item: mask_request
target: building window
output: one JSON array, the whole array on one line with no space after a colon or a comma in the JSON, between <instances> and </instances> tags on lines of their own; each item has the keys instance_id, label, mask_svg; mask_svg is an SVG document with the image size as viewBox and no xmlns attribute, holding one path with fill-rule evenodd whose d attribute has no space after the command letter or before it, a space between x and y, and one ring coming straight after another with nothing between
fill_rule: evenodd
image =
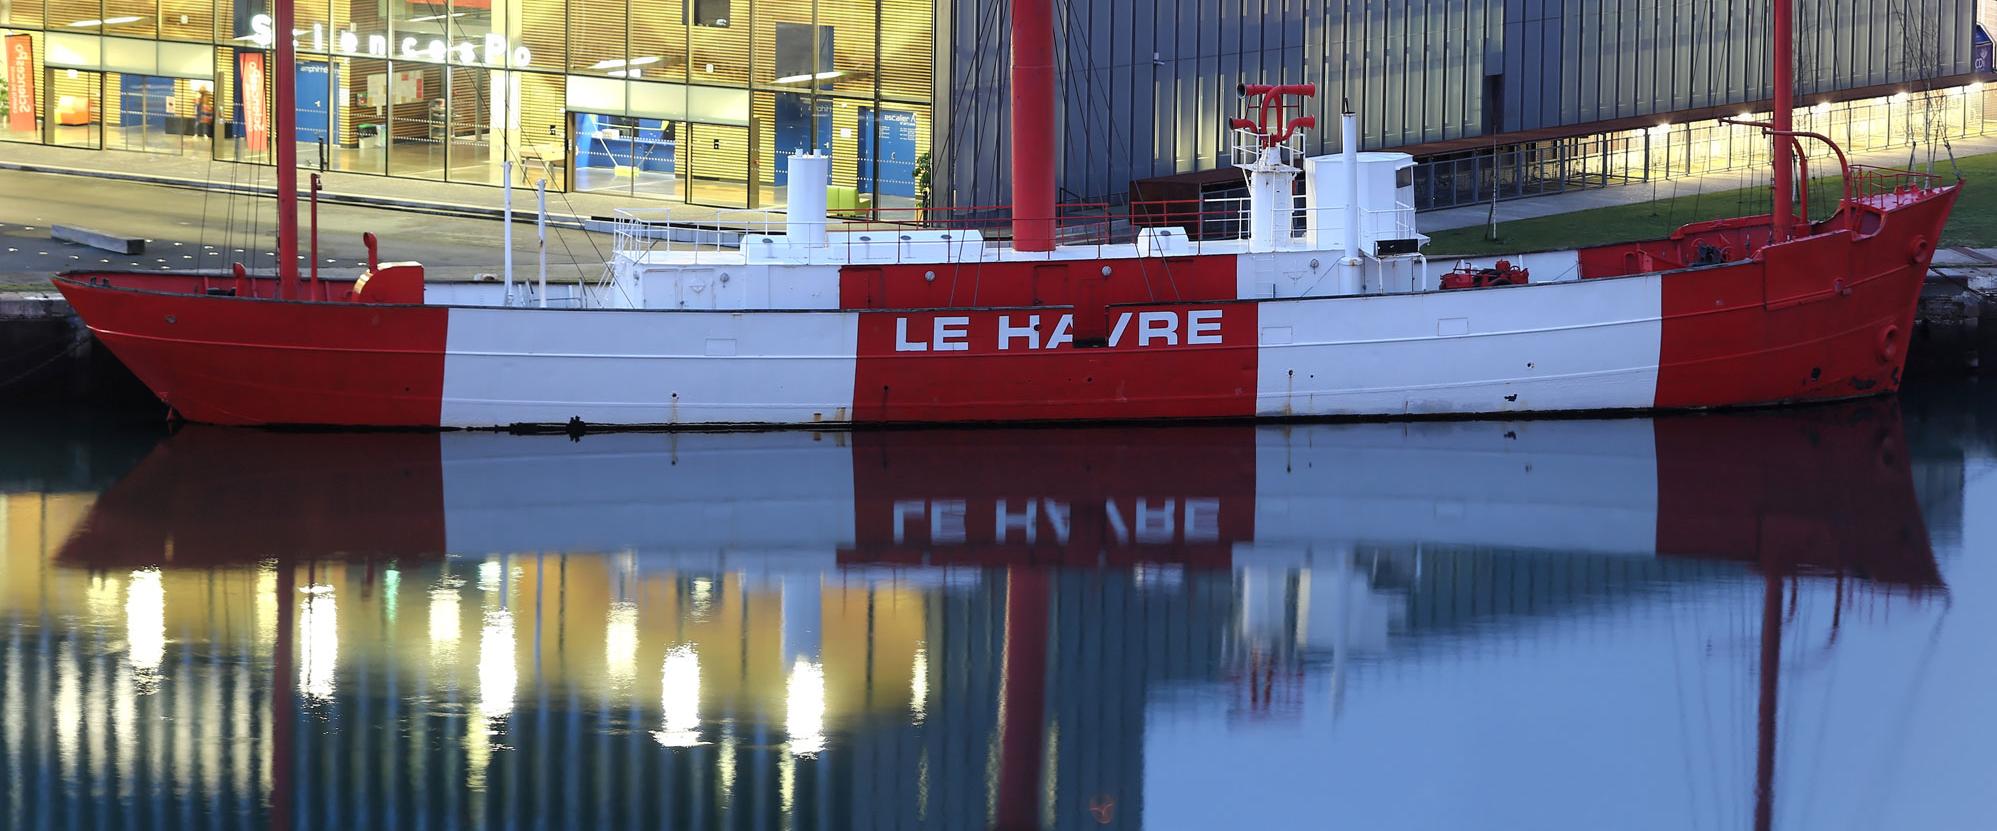
<instances>
[{"instance_id":1,"label":"building window","mask_svg":"<svg viewBox=\"0 0 1997 831\"><path fill-rule=\"evenodd\" d=\"M691 0L693 7L692 21L694 25L718 28L725 28L731 25L730 0Z\"/></svg>"}]
</instances>

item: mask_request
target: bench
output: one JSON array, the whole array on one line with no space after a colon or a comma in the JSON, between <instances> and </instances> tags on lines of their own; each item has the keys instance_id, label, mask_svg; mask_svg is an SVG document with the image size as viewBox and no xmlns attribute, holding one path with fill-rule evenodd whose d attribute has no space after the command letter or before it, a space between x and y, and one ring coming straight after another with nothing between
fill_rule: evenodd
<instances>
[{"instance_id":1,"label":"bench","mask_svg":"<svg viewBox=\"0 0 1997 831\"><path fill-rule=\"evenodd\" d=\"M144 253L145 238L120 235L69 225L52 225L50 229L51 239L79 244L119 254L136 255Z\"/></svg>"}]
</instances>

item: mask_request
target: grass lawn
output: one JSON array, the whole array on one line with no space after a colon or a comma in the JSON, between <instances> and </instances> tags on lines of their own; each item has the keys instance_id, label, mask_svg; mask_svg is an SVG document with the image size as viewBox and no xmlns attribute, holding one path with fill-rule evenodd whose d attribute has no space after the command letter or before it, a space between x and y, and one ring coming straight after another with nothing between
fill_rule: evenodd
<instances>
[{"instance_id":1,"label":"grass lawn","mask_svg":"<svg viewBox=\"0 0 1997 831\"><path fill-rule=\"evenodd\" d=\"M1498 241L1486 240L1487 228L1483 226L1435 232L1426 250L1432 256L1499 254L1573 248L1607 243L1666 237L1679 226L1695 221L1768 212L1771 197L1767 186L1688 194L1682 185L1674 198L1671 182L1657 183L1658 200L1522 220L1500 221ZM1997 153L1959 158L1958 165L1967 184L1943 233L1943 246L1997 247ZM1811 213L1819 219L1827 215L1842 190L1837 179L1816 178L1811 186ZM1937 162L1934 172L1945 177L1951 172L1945 160ZM1651 185L1630 185L1647 189Z\"/></svg>"}]
</instances>

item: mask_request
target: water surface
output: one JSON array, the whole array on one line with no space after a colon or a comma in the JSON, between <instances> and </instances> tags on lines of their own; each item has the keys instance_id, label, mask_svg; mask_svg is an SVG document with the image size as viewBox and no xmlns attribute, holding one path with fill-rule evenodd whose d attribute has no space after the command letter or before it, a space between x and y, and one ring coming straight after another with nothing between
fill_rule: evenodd
<instances>
[{"instance_id":1,"label":"water surface","mask_svg":"<svg viewBox=\"0 0 1997 831\"><path fill-rule=\"evenodd\" d=\"M1985 828L1997 817L1993 639L1997 624L1993 395L1965 386L1888 401L1772 412L1639 419L1379 424L537 436L176 430L73 413L15 414L0 429L0 828L1519 828Z\"/></svg>"}]
</instances>

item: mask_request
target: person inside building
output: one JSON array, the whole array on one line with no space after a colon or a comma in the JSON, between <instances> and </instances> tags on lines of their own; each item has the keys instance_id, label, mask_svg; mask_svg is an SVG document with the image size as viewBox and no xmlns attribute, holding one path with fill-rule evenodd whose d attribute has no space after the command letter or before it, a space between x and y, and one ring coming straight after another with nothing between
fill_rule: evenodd
<instances>
[{"instance_id":1,"label":"person inside building","mask_svg":"<svg viewBox=\"0 0 1997 831\"><path fill-rule=\"evenodd\" d=\"M196 114L197 136L213 138L215 109L212 90L203 89L198 92L196 104Z\"/></svg>"}]
</instances>

